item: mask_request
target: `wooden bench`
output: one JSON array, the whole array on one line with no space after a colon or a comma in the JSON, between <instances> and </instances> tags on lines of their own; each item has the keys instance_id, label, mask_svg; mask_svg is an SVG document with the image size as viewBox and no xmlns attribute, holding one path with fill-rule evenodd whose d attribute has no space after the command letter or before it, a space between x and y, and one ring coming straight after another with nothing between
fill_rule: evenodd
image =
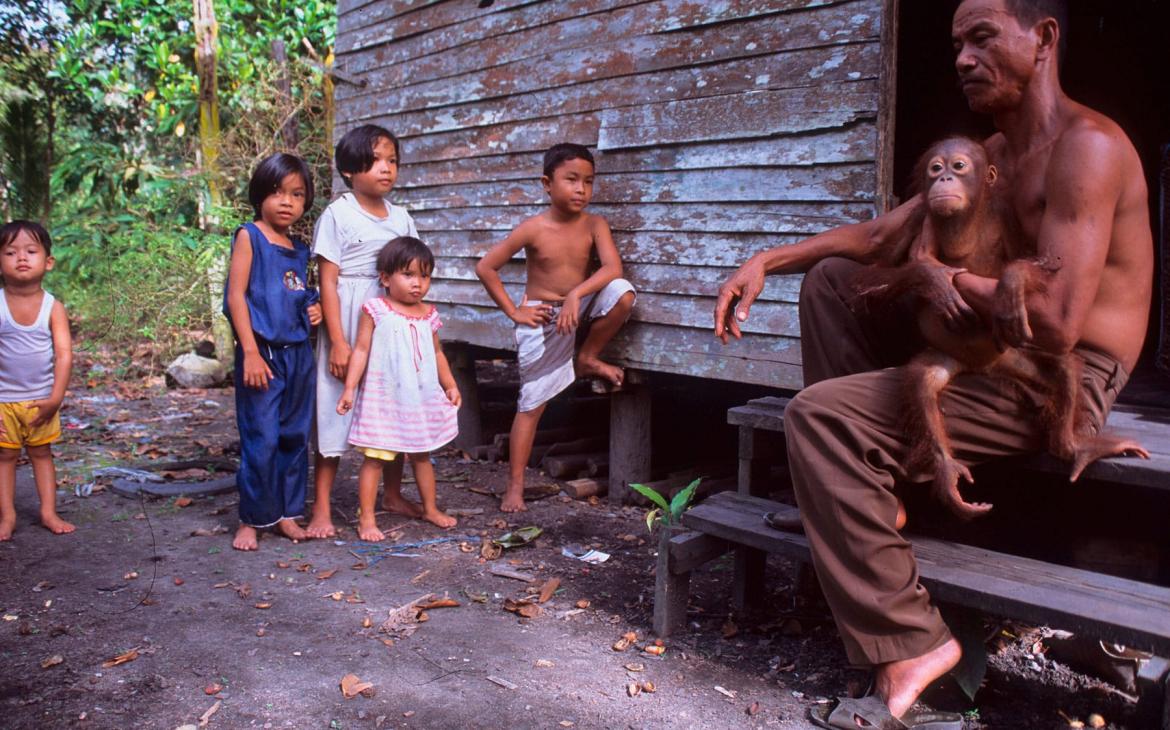
<instances>
[{"instance_id":1,"label":"wooden bench","mask_svg":"<svg viewBox=\"0 0 1170 730\"><path fill-rule=\"evenodd\" d=\"M938 601L1081 633L1170 657L1170 588L927 537L911 536L922 583ZM738 609L757 602L763 595L765 555L779 553L803 563L810 559L805 535L773 529L762 523L765 512L776 512L787 519L797 519L797 509L764 498L770 464L782 449L776 438L783 429L786 398L771 397L754 400L728 412L728 422L739 427L739 464L738 491L715 494L683 515L681 530L659 551L654 612L654 629L661 637L685 627L690 573L696 567L727 552L735 551L734 603ZM1151 460L1109 459L1090 466L1081 479L1170 491L1170 411L1119 406L1109 416L1110 429L1138 436L1151 453ZM1048 473L1067 474L1068 465L1048 456L1031 456L1012 461L1016 466ZM1149 663L1157 675L1143 678L1166 691L1166 661ZM1161 726L1170 730L1170 704L1161 709Z\"/></svg>"}]
</instances>

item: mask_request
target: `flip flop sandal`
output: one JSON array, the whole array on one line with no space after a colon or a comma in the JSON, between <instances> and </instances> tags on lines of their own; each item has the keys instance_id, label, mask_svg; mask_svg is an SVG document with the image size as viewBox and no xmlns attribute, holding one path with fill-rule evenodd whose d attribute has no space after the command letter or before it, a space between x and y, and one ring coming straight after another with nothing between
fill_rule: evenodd
<instances>
[{"instance_id":1,"label":"flip flop sandal","mask_svg":"<svg viewBox=\"0 0 1170 730\"><path fill-rule=\"evenodd\" d=\"M768 512L763 515L763 522L769 527L776 530L788 532L803 533L804 529L798 514L794 516L789 512L783 514L775 512Z\"/></svg>"},{"instance_id":2,"label":"flip flop sandal","mask_svg":"<svg viewBox=\"0 0 1170 730\"><path fill-rule=\"evenodd\" d=\"M836 705L830 710L820 706L810 708L808 715L811 722L816 726L830 730L854 730L869 727L879 730L962 730L962 716L955 713L933 712L909 712L900 719L893 716L883 701L874 694L863 698L839 698ZM858 720L865 724L858 726Z\"/></svg>"}]
</instances>

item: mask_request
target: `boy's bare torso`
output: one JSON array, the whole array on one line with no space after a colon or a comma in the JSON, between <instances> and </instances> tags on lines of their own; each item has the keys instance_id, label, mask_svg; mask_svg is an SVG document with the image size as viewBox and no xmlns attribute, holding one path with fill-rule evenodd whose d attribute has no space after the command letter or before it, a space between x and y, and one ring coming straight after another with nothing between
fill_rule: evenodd
<instances>
[{"instance_id":1,"label":"boy's bare torso","mask_svg":"<svg viewBox=\"0 0 1170 730\"><path fill-rule=\"evenodd\" d=\"M526 295L529 301L561 302L571 290L581 284L588 276L595 245L595 234L601 219L597 216L583 212L569 220L558 220L553 211L547 210L520 224L525 228L526 282Z\"/></svg>"}]
</instances>

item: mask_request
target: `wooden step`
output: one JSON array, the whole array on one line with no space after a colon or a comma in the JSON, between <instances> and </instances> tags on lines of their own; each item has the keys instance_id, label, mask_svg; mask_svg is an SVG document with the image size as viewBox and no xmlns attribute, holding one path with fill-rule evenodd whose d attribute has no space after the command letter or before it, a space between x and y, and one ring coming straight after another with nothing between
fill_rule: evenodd
<instances>
[{"instance_id":1,"label":"wooden step","mask_svg":"<svg viewBox=\"0 0 1170 730\"><path fill-rule=\"evenodd\" d=\"M922 583L935 600L967 606L995 614L1055 627L1170 656L1170 588L1105 575L931 538L910 536ZM773 511L795 516L796 510L792 506L731 492L723 492L712 496L683 515L684 527L736 544L806 560L809 554L808 541L803 534L776 531L763 523L762 514Z\"/></svg>"}]
</instances>

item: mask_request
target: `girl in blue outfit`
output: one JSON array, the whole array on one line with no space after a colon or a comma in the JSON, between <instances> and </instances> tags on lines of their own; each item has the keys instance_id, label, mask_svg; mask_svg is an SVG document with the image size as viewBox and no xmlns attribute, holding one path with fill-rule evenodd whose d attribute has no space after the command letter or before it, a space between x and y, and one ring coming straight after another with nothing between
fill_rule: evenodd
<instances>
[{"instance_id":1,"label":"girl in blue outfit","mask_svg":"<svg viewBox=\"0 0 1170 730\"><path fill-rule=\"evenodd\" d=\"M235 233L225 294L225 312L233 327L236 341L234 381L241 456L238 478L240 524L232 544L238 550L257 550L259 529L269 527L293 540L304 539L307 533L294 521L304 513L308 458L308 440L314 407L315 365L309 338L310 328L322 319L317 293L306 286L310 249L301 239L289 235L290 226L313 204L312 177L305 162L292 154L278 153L261 160L249 183L249 200L255 212L255 221L240 226Z\"/></svg>"}]
</instances>

